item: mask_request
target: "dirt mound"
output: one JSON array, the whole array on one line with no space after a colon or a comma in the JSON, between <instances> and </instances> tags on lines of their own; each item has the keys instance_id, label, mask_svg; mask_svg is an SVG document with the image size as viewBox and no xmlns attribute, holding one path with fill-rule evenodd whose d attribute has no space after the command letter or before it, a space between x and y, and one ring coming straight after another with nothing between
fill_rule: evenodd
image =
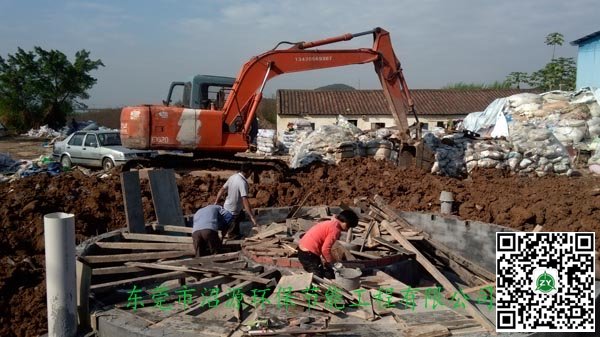
<instances>
[{"instance_id":1,"label":"dirt mound","mask_svg":"<svg viewBox=\"0 0 600 337\"><path fill-rule=\"evenodd\" d=\"M498 171L476 171L467 181L433 175L416 169L400 170L388 163L366 159L349 159L336 166L316 165L276 181L251 184L251 204L255 207L283 206L297 204L311 191L306 205L327 205L352 204L355 197L380 194L396 209L410 211L439 211L439 195L442 190L453 192L457 207L456 214L462 218L490 222L528 231L538 224L548 231L596 231L600 236L600 178L591 176L530 178L511 176ZM0 185L0 227L2 231L0 249L3 258L0 264L0 336L36 336L46 330L46 312L45 308L43 214L61 211L75 214L77 241L126 225L119 175L115 172L107 178L88 177L75 170L55 177L40 175ZM177 182L184 214L191 214L198 208L213 202L217 191L226 180L215 175L197 177L182 173ZM155 219L148 182L142 181L142 193L146 222ZM273 176L268 172L262 172L261 177Z\"/></svg>"}]
</instances>

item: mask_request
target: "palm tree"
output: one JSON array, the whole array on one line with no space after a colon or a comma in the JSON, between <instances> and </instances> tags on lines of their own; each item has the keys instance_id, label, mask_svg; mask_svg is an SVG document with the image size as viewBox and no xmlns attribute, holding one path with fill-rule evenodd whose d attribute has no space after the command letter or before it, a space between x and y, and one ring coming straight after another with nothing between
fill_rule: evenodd
<instances>
[{"instance_id":1,"label":"palm tree","mask_svg":"<svg viewBox=\"0 0 600 337\"><path fill-rule=\"evenodd\" d=\"M555 32L551 33L546 36L545 44L553 47L552 61L555 57L555 51L556 45L562 46L564 42L564 37L561 33Z\"/></svg>"}]
</instances>

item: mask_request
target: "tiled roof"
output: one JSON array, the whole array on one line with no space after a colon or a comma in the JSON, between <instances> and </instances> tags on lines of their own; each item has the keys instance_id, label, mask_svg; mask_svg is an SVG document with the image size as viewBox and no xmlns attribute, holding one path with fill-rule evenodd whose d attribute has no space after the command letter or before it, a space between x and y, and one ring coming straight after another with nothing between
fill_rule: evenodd
<instances>
[{"instance_id":1,"label":"tiled roof","mask_svg":"<svg viewBox=\"0 0 600 337\"><path fill-rule=\"evenodd\" d=\"M321 91L307 90L297 90L279 89L277 93L277 110L279 115L298 115L302 114L315 115L375 115L390 114L382 90ZM418 115L444 115L467 114L472 112L483 111L494 99L504 97L523 92L531 92L531 90L511 89L490 89L468 90L434 89L413 89L411 92Z\"/></svg>"}]
</instances>

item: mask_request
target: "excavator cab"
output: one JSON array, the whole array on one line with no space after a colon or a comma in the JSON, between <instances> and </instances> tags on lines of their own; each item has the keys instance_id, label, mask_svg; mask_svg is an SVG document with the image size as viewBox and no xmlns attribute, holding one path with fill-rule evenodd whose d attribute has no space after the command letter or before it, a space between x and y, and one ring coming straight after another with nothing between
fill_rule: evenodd
<instances>
[{"instance_id":1,"label":"excavator cab","mask_svg":"<svg viewBox=\"0 0 600 337\"><path fill-rule=\"evenodd\" d=\"M166 106L174 105L180 107L195 109L214 109L221 110L229 93L235 82L235 78L219 76L203 75L196 75L191 81L183 82L171 82L167 99L162 102Z\"/></svg>"}]
</instances>

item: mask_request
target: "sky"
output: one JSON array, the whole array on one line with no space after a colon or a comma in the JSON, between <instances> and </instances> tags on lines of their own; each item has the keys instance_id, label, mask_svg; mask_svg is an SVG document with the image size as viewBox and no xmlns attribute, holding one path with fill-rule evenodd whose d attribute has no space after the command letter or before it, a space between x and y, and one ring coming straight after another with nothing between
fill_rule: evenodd
<instances>
[{"instance_id":1,"label":"sky","mask_svg":"<svg viewBox=\"0 0 600 337\"><path fill-rule=\"evenodd\" d=\"M77 50L85 49L91 52L90 59L101 59L105 66L91 73L99 82L89 91L90 99L84 102L94 109L159 102L166 97L171 81L187 81L197 74L218 75L235 77L243 64L253 57L271 49L280 41L309 41L381 27L389 31L396 55L400 59L409 88L434 89L453 83L490 83L504 80L511 71L532 72L542 68L551 58L552 48L544 44L547 33L558 32L564 34L565 44L556 50L557 56L576 57L577 48L568 43L600 29L598 0L505 0L501 1L471 0L383 0L377 1L355 0L255 0L251 1L213 0L155 0L55 1L0 0L0 57L16 53L18 47L30 51L35 46L63 51L72 61ZM373 65L356 65L332 69L281 75L268 82L264 94L269 98L279 89L311 89L334 83L344 83L360 89L380 89ZM373 38L368 35L330 46L330 48L371 48Z\"/></svg>"}]
</instances>

